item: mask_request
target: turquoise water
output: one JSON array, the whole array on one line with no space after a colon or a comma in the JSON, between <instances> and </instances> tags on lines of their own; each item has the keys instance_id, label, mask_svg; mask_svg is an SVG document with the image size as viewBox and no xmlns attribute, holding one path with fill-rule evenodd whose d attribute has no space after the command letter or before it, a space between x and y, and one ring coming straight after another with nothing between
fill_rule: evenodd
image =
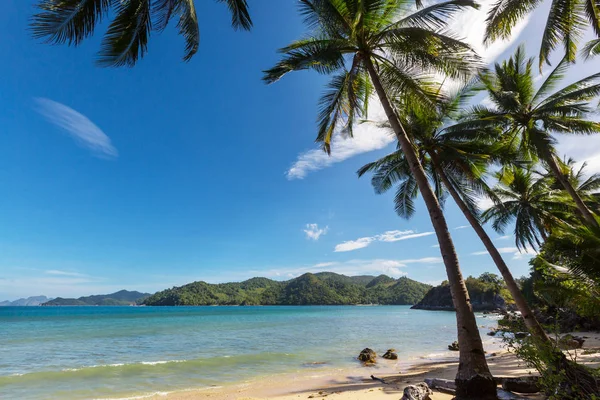
<instances>
[{"instance_id":1,"label":"turquoise water","mask_svg":"<svg viewBox=\"0 0 600 400\"><path fill-rule=\"evenodd\" d=\"M358 366L355 357L362 348L369 347L381 352L391 347L397 349L400 359L397 369L422 359L450 356L445 347L456 338L455 315L449 312L410 310L408 306L378 306L368 307L340 306L280 307L0 307L0 399L95 399L135 397L153 393L214 386L243 381L272 374L322 368L348 368ZM479 315L477 324L490 326L496 322Z\"/></svg>"}]
</instances>

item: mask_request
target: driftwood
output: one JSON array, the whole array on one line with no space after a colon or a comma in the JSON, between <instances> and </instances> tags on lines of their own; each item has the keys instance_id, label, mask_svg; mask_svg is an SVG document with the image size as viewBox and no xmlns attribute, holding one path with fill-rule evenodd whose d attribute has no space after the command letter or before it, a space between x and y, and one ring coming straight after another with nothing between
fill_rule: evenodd
<instances>
[{"instance_id":1,"label":"driftwood","mask_svg":"<svg viewBox=\"0 0 600 400\"><path fill-rule=\"evenodd\" d=\"M427 400L431 399L432 391L427 384L428 383L417 383L419 384L407 386L404 390L404 394L401 400Z\"/></svg>"},{"instance_id":2,"label":"driftwood","mask_svg":"<svg viewBox=\"0 0 600 400\"><path fill-rule=\"evenodd\" d=\"M504 386L507 382L524 382L526 381L537 382L537 377L526 377L517 378L507 377L494 377L496 383L503 386L503 389L498 389L498 395L500 400L512 400L527 399L523 397L510 392L513 390L522 393L535 393L539 391L534 392L520 391L516 390L516 386L513 386L509 383L510 391ZM429 386L431 388L444 393L453 394L456 388L455 381L451 380L434 378L426 378L425 381ZM522 391L525 388L519 387Z\"/></svg>"},{"instance_id":3,"label":"driftwood","mask_svg":"<svg viewBox=\"0 0 600 400\"><path fill-rule=\"evenodd\" d=\"M425 378L424 380L428 385L431 388L443 393L454 395L456 391L456 385L454 380L450 380L435 378Z\"/></svg>"},{"instance_id":4,"label":"driftwood","mask_svg":"<svg viewBox=\"0 0 600 400\"><path fill-rule=\"evenodd\" d=\"M502 388L507 391L521 393L539 393L540 389L538 382L538 378L534 376L530 377L516 378L509 378L505 379L502 383Z\"/></svg>"},{"instance_id":5,"label":"driftwood","mask_svg":"<svg viewBox=\"0 0 600 400\"><path fill-rule=\"evenodd\" d=\"M376 377L377 376L372 375L370 376L372 380L375 380L380 382L384 384L388 384L389 383L384 380L384 379Z\"/></svg>"}]
</instances>

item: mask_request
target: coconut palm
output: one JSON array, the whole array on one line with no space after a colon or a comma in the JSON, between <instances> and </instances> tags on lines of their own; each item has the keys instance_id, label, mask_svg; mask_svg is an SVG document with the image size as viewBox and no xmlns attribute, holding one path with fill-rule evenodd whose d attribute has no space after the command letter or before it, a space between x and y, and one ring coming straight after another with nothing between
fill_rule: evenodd
<instances>
[{"instance_id":1,"label":"coconut palm","mask_svg":"<svg viewBox=\"0 0 600 400\"><path fill-rule=\"evenodd\" d=\"M330 152L332 136L342 131L351 137L353 125L357 118L365 115L369 98L373 89L382 105L425 202L440 245L456 310L460 356L459 370L456 377L458 398L496 398L496 389L485 359L482 343L459 265L457 255L442 210L408 135L397 116L398 112L390 99L402 96L418 107L430 107L437 96L436 89L423 80L422 73L438 72L457 79L471 76L474 67L479 66L479 59L468 46L445 31L447 18L462 8L477 6L472 0L453 0L434 4L411 13L407 11L414 1L410 0L300 0L301 12L310 30L309 36L280 50L283 55L282 60L274 67L265 72L264 81L273 83L289 72L301 70L313 70L326 75L333 75L320 104L317 141L322 142L325 151Z\"/></svg>"},{"instance_id":2,"label":"coconut palm","mask_svg":"<svg viewBox=\"0 0 600 400\"><path fill-rule=\"evenodd\" d=\"M596 0L552 0L546 24L543 32L539 56L540 69L544 62L549 63L549 55L561 42L565 49L565 56L568 62L574 62L576 58L578 40L590 26L595 34L600 38L600 2ZM487 20L487 27L484 42L489 43L499 39L507 39L511 37L512 30L517 23L522 20L545 2L538 0L497 0L488 13Z\"/></svg>"},{"instance_id":3,"label":"coconut palm","mask_svg":"<svg viewBox=\"0 0 600 400\"><path fill-rule=\"evenodd\" d=\"M189 61L198 50L199 42L199 29L194 0L40 0L36 7L41 11L32 16L31 27L34 38L45 39L47 43L59 44L78 45L86 38L93 34L95 28L112 10L115 15L103 39L97 63L104 67L132 66L145 55L149 38L152 30L163 31L173 18L178 18L177 27L186 42L184 60ZM248 30L253 26L248 10L247 0L217 0L228 5L232 18L231 24L234 28Z\"/></svg>"},{"instance_id":4,"label":"coconut palm","mask_svg":"<svg viewBox=\"0 0 600 400\"><path fill-rule=\"evenodd\" d=\"M480 74L480 78L486 89L493 106L489 107L482 105L475 107L471 119L463 124L470 127L498 126L504 129L504 139L515 144L523 155L534 160L539 159L545 163L550 171L572 198L586 223L596 226L597 222L589 209L568 180L561 171L556 153L554 134L575 134L586 135L600 132L600 123L588 119L594 110L589 103L600 94L600 73L592 75L552 93L557 83L563 78L568 66L566 58L552 71L538 89L535 89L532 68L533 59L526 59L524 48L520 46L514 55L502 64L496 63L494 70Z\"/></svg>"},{"instance_id":5,"label":"coconut palm","mask_svg":"<svg viewBox=\"0 0 600 400\"><path fill-rule=\"evenodd\" d=\"M571 158L559 162L559 166L563 175L571 184L587 206L597 214L600 210L600 174L596 173L588 176L586 172L587 162L582 163L580 167L576 169L576 161ZM552 184L552 189L562 189L562 185L555 180ZM545 174L548 179L553 179L553 175L549 174Z\"/></svg>"},{"instance_id":6,"label":"coconut palm","mask_svg":"<svg viewBox=\"0 0 600 400\"><path fill-rule=\"evenodd\" d=\"M444 198L444 191L448 192L479 237L501 273L527 327L539 345L551 347L550 340L534 315L502 256L483 227L479 219L479 211L475 195L491 192L484 179L487 166L491 161L504 161L498 158L504 157L502 145L490 144L489 138L493 138L497 132L483 132L475 130L454 129L452 122L459 118L462 108L469 99L472 91L467 87L445 101L440 101L435 109L421 110L413 110L405 113L404 125L417 149L421 162L440 198ZM359 177L368 172L373 172L372 184L377 194L385 192L397 184L395 203L396 210L401 217L410 218L414 212L413 200L418 194L415 182L403 153L398 151L363 167L358 171Z\"/></svg>"},{"instance_id":7,"label":"coconut palm","mask_svg":"<svg viewBox=\"0 0 600 400\"><path fill-rule=\"evenodd\" d=\"M575 208L561 190L552 189L550 180L535 171L514 167L507 173L497 174L498 185L493 188L493 193L499 201L483 213L482 217L485 222L492 221L492 227L497 231L503 233L510 224L514 223L514 234L517 247L521 250L526 250L530 248L537 248L542 245L549 235L561 222L569 219L569 214L574 212Z\"/></svg>"}]
</instances>

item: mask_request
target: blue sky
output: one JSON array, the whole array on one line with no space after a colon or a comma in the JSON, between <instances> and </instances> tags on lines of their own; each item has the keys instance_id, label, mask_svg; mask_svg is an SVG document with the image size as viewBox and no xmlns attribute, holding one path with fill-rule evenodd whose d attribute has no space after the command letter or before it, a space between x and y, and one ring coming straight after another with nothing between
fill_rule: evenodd
<instances>
[{"instance_id":1,"label":"blue sky","mask_svg":"<svg viewBox=\"0 0 600 400\"><path fill-rule=\"evenodd\" d=\"M361 166L394 149L387 134L362 126L355 140L335 143L333 158L328 158L314 147L316 104L325 78L309 72L294 74L269 87L260 82L261 72L277 61L276 49L303 35L304 30L294 1L250 0L255 27L251 33L232 31L225 5L209 1L198 2L202 46L190 63L181 62L184 44L173 27L151 37L148 55L133 69L101 69L93 64L105 26L78 48L45 45L32 40L26 26L35 2L28 0L6 0L0 19L0 53L4 55L0 68L0 186L0 300L32 295L73 296L112 292L123 288L152 291L201 279L211 282L235 281L259 275L284 280L308 271L330 270L348 274L389 274L437 284L446 276L427 213L420 202L416 217L408 222L395 216L391 194L375 196L367 178L357 179L355 172ZM525 41L531 54L536 54L545 9L541 9L513 41L484 49L481 44L484 11L463 14L455 26L489 61L513 50L516 44ZM492 262L475 236L453 204L447 203L446 212L465 276L495 270ZM579 160L590 159L592 168L600 170L598 138L562 140L562 149ZM492 233L516 276L527 274L529 256L516 253L513 238ZM590 63L575 66L569 81L596 71ZM380 114L375 104L372 117Z\"/></svg>"}]
</instances>

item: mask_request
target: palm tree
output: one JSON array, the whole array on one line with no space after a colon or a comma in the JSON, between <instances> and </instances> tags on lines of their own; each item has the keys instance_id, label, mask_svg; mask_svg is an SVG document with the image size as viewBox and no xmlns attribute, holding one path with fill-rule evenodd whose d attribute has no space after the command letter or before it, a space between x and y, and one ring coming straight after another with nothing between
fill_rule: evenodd
<instances>
[{"instance_id":1,"label":"palm tree","mask_svg":"<svg viewBox=\"0 0 600 400\"><path fill-rule=\"evenodd\" d=\"M576 170L576 161L570 158L559 162L559 166L563 175L571 184L587 206L597 214L600 210L600 174L597 173L587 176L585 170L587 166L587 162L582 163L582 165ZM562 189L562 185L555 180L552 184L552 189ZM553 179L552 173L544 175L549 179Z\"/></svg>"},{"instance_id":2,"label":"palm tree","mask_svg":"<svg viewBox=\"0 0 600 400\"><path fill-rule=\"evenodd\" d=\"M480 336L459 265L458 258L442 210L410 140L398 117L398 111L390 100L401 95L418 106L429 107L438 96L435 89L421 77L424 72L438 72L454 78L465 78L471 76L473 68L480 65L479 59L467 45L444 32L447 20L455 11L476 6L472 0L453 0L435 4L411 13L406 12L414 0L300 0L301 12L311 31L310 37L297 41L282 49L283 59L274 67L265 72L264 81L272 84L290 71L313 70L333 77L320 103L317 141L322 142L325 151L331 152L331 137L342 130L351 136L355 118L365 115L369 98L373 89L382 105L425 202L440 245L456 310L460 351L460 362L456 378L458 398L496 398L496 387L487 365Z\"/></svg>"},{"instance_id":3,"label":"palm tree","mask_svg":"<svg viewBox=\"0 0 600 400\"><path fill-rule=\"evenodd\" d=\"M544 62L549 63L550 53L562 42L565 49L565 57L568 62L575 62L577 51L577 41L590 26L596 35L600 38L600 3L596 0L552 0L545 28L543 33L539 56L540 69ZM487 27L484 39L485 44L501 39L511 38L512 30L517 23L545 2L538 0L497 0L488 13L487 20Z\"/></svg>"},{"instance_id":4,"label":"palm tree","mask_svg":"<svg viewBox=\"0 0 600 400\"><path fill-rule=\"evenodd\" d=\"M199 42L199 29L194 0L40 0L36 7L41 10L31 18L31 29L35 38L45 39L47 43L59 44L78 45L86 38L92 35L96 26L113 10L115 15L103 40L97 63L104 67L132 66L145 55L151 31L163 31L172 19L178 17L177 27L186 42L184 61L189 61L198 50ZM217 0L227 4L232 16L232 26L236 29L248 30L253 26L248 10L247 0Z\"/></svg>"},{"instance_id":5,"label":"palm tree","mask_svg":"<svg viewBox=\"0 0 600 400\"><path fill-rule=\"evenodd\" d=\"M485 222L493 221L492 226L498 232L505 232L506 227L514 222L514 234L517 247L522 250L539 248L546 241L553 229L557 227L561 222L569 219L569 214L575 212L574 208L560 190L552 189L550 180L531 170L514 167L506 173L497 175L498 185L491 190L498 201L481 215Z\"/></svg>"},{"instance_id":6,"label":"palm tree","mask_svg":"<svg viewBox=\"0 0 600 400\"><path fill-rule=\"evenodd\" d=\"M472 116L463 124L468 127L500 126L504 129L504 139L516 145L524 156L534 160L541 159L572 198L586 223L597 226L597 222L592 213L561 171L556 154L554 134L592 134L600 132L600 123L586 119L591 115L593 110L589 102L600 94L600 73L592 75L552 93L553 89L566 72L568 65L566 58L550 73L539 89L535 90L532 68L533 59L526 60L523 46L519 47L514 55L502 64L496 63L494 71L481 73L480 78L494 106L488 107L481 105L474 108Z\"/></svg>"},{"instance_id":7,"label":"palm tree","mask_svg":"<svg viewBox=\"0 0 600 400\"><path fill-rule=\"evenodd\" d=\"M470 98L473 91L467 87L445 101L440 101L435 109L408 111L405 115L404 125L417 148L420 160L440 198L444 197L444 189L449 193L481 240L501 273L528 329L535 338L538 345L551 347L552 343L535 317L519 287L503 258L479 220L479 211L474 195L483 192L487 194L490 190L483 178L486 171L487 164L499 155L504 156L498 146L485 140L495 136L495 132L482 132L475 130L454 129L451 122L459 118L462 107ZM402 218L410 218L414 212L413 199L418 195L415 182L403 153L398 151L379 160L364 166L358 171L359 177L368 172L373 172L372 184L377 194L388 191L396 182L398 186L395 198L396 211Z\"/></svg>"}]
</instances>

